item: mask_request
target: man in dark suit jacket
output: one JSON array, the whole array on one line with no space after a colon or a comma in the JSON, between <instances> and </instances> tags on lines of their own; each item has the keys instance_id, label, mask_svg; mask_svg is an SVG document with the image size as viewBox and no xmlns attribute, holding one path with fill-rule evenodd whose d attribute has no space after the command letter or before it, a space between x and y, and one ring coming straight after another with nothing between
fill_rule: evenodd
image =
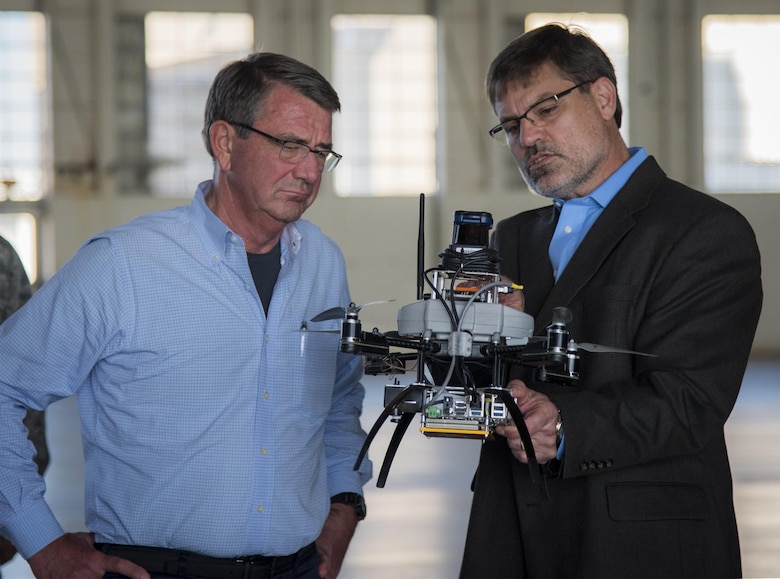
<instances>
[{"instance_id":1,"label":"man in dark suit jacket","mask_svg":"<svg viewBox=\"0 0 780 579\"><path fill-rule=\"evenodd\" d=\"M566 385L538 381L530 370L514 367L510 384L533 440L536 457L544 466L547 496L529 479L528 458L515 427L497 428L499 436L482 447L461 574L461 578L545 577L735 577L742 574L724 426L736 400L761 310L760 257L752 230L743 217L722 202L669 179L645 149L626 147L619 133L621 110L613 67L601 49L585 34L553 24L528 32L511 43L494 60L488 74L488 95L500 122L490 134L506 141L529 187L554 201L552 206L520 214L498 223L493 242L501 257L502 275L524 285L524 310L534 316L539 335L550 324L554 307L570 308L573 320L567 325L573 339L654 354L658 357L581 352L578 384Z\"/></svg>"}]
</instances>

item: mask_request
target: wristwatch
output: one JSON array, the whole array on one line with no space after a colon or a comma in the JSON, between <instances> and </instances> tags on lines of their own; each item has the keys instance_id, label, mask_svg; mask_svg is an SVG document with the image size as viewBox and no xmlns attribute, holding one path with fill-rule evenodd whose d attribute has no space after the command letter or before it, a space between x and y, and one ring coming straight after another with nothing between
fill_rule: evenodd
<instances>
[{"instance_id":1,"label":"wristwatch","mask_svg":"<svg viewBox=\"0 0 780 579\"><path fill-rule=\"evenodd\" d=\"M564 433L563 424L562 418L560 410L558 410L556 425L556 448L560 447L563 437Z\"/></svg>"},{"instance_id":2,"label":"wristwatch","mask_svg":"<svg viewBox=\"0 0 780 579\"><path fill-rule=\"evenodd\" d=\"M331 504L338 503L349 505L353 507L359 521L365 519L367 512L366 504L363 496L357 493L345 492L333 496L330 500Z\"/></svg>"}]
</instances>

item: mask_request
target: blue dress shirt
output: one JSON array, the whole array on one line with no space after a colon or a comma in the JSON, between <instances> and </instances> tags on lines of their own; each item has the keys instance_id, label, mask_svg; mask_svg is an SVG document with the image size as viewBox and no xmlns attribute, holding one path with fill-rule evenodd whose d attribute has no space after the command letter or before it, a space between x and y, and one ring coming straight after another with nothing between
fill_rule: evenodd
<instances>
[{"instance_id":1,"label":"blue dress shirt","mask_svg":"<svg viewBox=\"0 0 780 579\"><path fill-rule=\"evenodd\" d=\"M287 226L282 237L281 269L266 318L253 282L243 241L209 210L204 201L212 182L201 183L191 205L147 215L92 238L0 330L0 528L27 558L63 533L43 498L44 486L31 459L33 451L21 426L25 405L38 408L77 393L85 458L86 524L98 541L182 549L218 557L291 554L316 539L329 511L329 497L341 492L360 492L372 473L368 460L357 473L351 469L366 436L359 423L363 397L361 358L339 352L339 334L301 332L301 324L325 309L350 303L344 259L338 247L313 224L302 220ZM338 320L308 325L310 329L339 328Z\"/></svg>"},{"instance_id":2,"label":"blue dress shirt","mask_svg":"<svg viewBox=\"0 0 780 579\"><path fill-rule=\"evenodd\" d=\"M625 184L636 169L647 157L646 149L639 147L634 147L629 149L631 156L623 165L588 196L568 200L556 199L554 203L561 213L549 247L549 254L553 267L554 274L557 281L571 258L592 226L608 204Z\"/></svg>"}]
</instances>

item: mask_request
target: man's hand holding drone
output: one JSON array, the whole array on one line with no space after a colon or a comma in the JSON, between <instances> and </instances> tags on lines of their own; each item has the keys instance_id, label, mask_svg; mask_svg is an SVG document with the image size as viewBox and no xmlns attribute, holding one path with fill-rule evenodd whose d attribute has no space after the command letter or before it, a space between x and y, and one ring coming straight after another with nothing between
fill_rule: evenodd
<instances>
[{"instance_id":1,"label":"man's hand holding drone","mask_svg":"<svg viewBox=\"0 0 780 579\"><path fill-rule=\"evenodd\" d=\"M516 289L508 293L499 293L499 301L502 305L510 307L519 311L524 312L525 306L525 301L523 292L519 289ZM501 277L502 281L511 283L513 282L504 276Z\"/></svg>"},{"instance_id":2,"label":"man's hand holding drone","mask_svg":"<svg viewBox=\"0 0 780 579\"><path fill-rule=\"evenodd\" d=\"M555 458L557 450L557 426L559 414L557 407L546 395L528 388L522 380L511 380L508 385L520 411L532 440L537 462L544 464ZM496 434L506 437L511 452L520 462L527 463L528 459L517 428L513 425L498 425L495 430Z\"/></svg>"}]
</instances>

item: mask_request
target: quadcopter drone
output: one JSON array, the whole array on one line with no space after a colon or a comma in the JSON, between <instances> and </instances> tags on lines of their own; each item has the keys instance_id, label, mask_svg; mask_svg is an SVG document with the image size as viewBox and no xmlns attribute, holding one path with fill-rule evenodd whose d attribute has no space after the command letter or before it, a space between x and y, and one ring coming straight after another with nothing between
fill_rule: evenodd
<instances>
[{"instance_id":1,"label":"quadcopter drone","mask_svg":"<svg viewBox=\"0 0 780 579\"><path fill-rule=\"evenodd\" d=\"M533 481L542 485L543 475L521 413L505 384L508 368L515 363L534 367L537 380L573 384L578 381L578 350L646 355L639 352L574 341L565 326L573 318L567 308L556 308L545 336L534 336L534 321L532 316L500 303L500 296L523 287L501 279L498 253L489 247L489 232L494 222L490 213L458 211L454 214L452 244L439 255L441 262L437 267L425 270L423 266L424 242L424 198L421 194L418 240L417 300L398 309L396 331L363 330L358 314L367 304L330 308L311 319L312 323L341 319L341 352L365 356L365 374L390 376L415 371L417 377L405 387L396 379L385 387L384 409L370 430L354 466L357 471L372 442L387 418L396 423L377 481L377 487L384 487L394 457L407 428L418 413L421 417L420 431L426 436L485 440L492 437L497 426L512 423L518 427ZM308 323L304 322L301 330L311 331Z\"/></svg>"}]
</instances>

